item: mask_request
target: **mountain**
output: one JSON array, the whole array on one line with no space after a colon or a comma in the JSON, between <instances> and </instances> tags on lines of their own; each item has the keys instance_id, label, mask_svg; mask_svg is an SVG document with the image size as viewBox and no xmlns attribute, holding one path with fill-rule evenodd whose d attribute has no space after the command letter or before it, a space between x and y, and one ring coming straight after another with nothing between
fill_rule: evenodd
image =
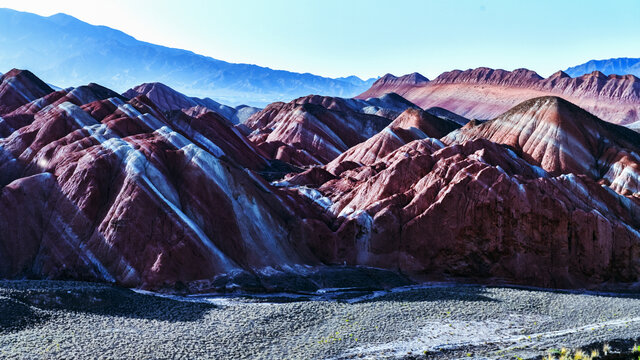
<instances>
[{"instance_id":1,"label":"mountain","mask_svg":"<svg viewBox=\"0 0 640 360\"><path fill-rule=\"evenodd\" d=\"M612 59L598 60L591 60L583 64L571 67L564 72L573 77L578 77L585 74L591 73L595 71L599 71L606 75L614 74L621 75L630 74L640 78L640 58L610 58Z\"/></svg>"},{"instance_id":2,"label":"mountain","mask_svg":"<svg viewBox=\"0 0 640 360\"><path fill-rule=\"evenodd\" d=\"M161 82L180 92L204 98L209 97L226 104L264 106L271 102L295 98L313 93L318 94L349 97L354 96L368 88L374 79L363 81L354 76L338 79L271 69L254 65L229 63L183 50L164 47L140 41L122 32L103 26L90 25L68 15L60 14L47 17L0 8L0 71L7 71L12 68L27 68L35 71L48 82L63 87L96 82L120 92L142 83Z\"/></svg>"},{"instance_id":3,"label":"mountain","mask_svg":"<svg viewBox=\"0 0 640 360\"><path fill-rule=\"evenodd\" d=\"M325 164L337 157L345 151L371 137L388 125L398 114L409 108L418 107L396 94L391 93L378 98L362 100L312 95L296 99L288 103L279 102L271 104L248 119L245 124L253 131L247 137L273 158L285 161L298 166Z\"/></svg>"},{"instance_id":4,"label":"mountain","mask_svg":"<svg viewBox=\"0 0 640 360\"><path fill-rule=\"evenodd\" d=\"M543 97L529 100L517 106L495 119L476 126L467 126L446 136L442 141L447 144L462 143L477 139L486 139L493 142L506 145L530 163L537 166L552 174L582 174L611 187L620 193L633 194L639 191L637 180L640 174L635 165L638 159L628 149L634 150L640 143L640 135L634 131L605 122L571 103L558 97Z\"/></svg>"},{"instance_id":5,"label":"mountain","mask_svg":"<svg viewBox=\"0 0 640 360\"><path fill-rule=\"evenodd\" d=\"M0 228L8 232L0 238L0 273L4 276L30 276L54 278L71 278L115 282L130 286L158 287L182 281L212 278L219 274L236 273L244 268L318 262L310 253L304 255L288 248L289 227L297 223L301 212L296 211L295 195L273 190L250 169L263 169L269 162L224 119L211 112L196 118L188 116L166 118L149 99L142 95L127 101L115 96L83 100L65 91L48 93L44 98L24 97L22 110L1 114L16 130L0 140L0 166L2 173ZM42 85L21 71L12 71L2 81L0 88L7 93Z\"/></svg>"},{"instance_id":6,"label":"mountain","mask_svg":"<svg viewBox=\"0 0 640 360\"><path fill-rule=\"evenodd\" d=\"M631 124L640 120L640 79L632 75L605 75L597 71L574 78L560 71L545 79L534 72L526 69L507 71L499 69L479 68L462 71L458 70L443 73L431 81L416 84L406 81L389 85L382 78L375 82L370 89L356 97L362 99L380 96L385 93L392 91L423 108L440 107L467 118L490 119L501 114L525 100L537 97L550 95L559 96L591 112L602 119L619 124Z\"/></svg>"},{"instance_id":7,"label":"mountain","mask_svg":"<svg viewBox=\"0 0 640 360\"><path fill-rule=\"evenodd\" d=\"M325 166L329 172L337 175L341 172L347 169L347 165L354 166L373 165L381 161L385 156L410 142L421 139L432 138L438 139L457 129L460 125L445 119L442 119L416 108L409 108L392 121L385 129L367 140L356 145L344 152L338 157Z\"/></svg>"},{"instance_id":8,"label":"mountain","mask_svg":"<svg viewBox=\"0 0 640 360\"><path fill-rule=\"evenodd\" d=\"M640 281L638 258L640 251L640 133L604 121L572 103L555 96L527 100L488 122L470 121L463 125L420 109L395 93L367 100L309 95L288 103L274 103L239 125L202 106L164 111L146 95L134 93L128 98L95 83L55 91L30 72L12 69L0 79L0 278L33 278L90 280L152 290L196 292L263 291L315 292L320 288L382 288L426 281L452 281L519 284L561 288L630 289ZM176 100L147 92L164 106ZM520 81L507 73L494 79L511 83ZM175 90L156 86L164 94L175 94Z\"/></svg>"},{"instance_id":9,"label":"mountain","mask_svg":"<svg viewBox=\"0 0 640 360\"><path fill-rule=\"evenodd\" d=\"M49 86L36 77L30 71L19 71L14 69L0 76L0 82L4 84L0 91L0 113L7 113L30 101L32 99L40 98L53 91Z\"/></svg>"},{"instance_id":10,"label":"mountain","mask_svg":"<svg viewBox=\"0 0 640 360\"><path fill-rule=\"evenodd\" d=\"M638 188L640 158L636 157L640 135L623 127L607 123L556 96L530 100L517 106L496 119L481 125L470 123L439 140L428 137L408 142L383 156L363 164L346 157L341 165L333 163L321 169L310 169L300 174L287 176L287 185L313 187L323 196L327 212L335 217L340 252L332 254L337 258L346 253L350 260L364 265L387 268L396 267L419 278L433 280L488 279L549 287L598 287L607 282L635 282L639 273L629 249L640 249ZM597 173L587 166L597 166ZM317 176L324 170L329 175Z\"/></svg>"},{"instance_id":11,"label":"mountain","mask_svg":"<svg viewBox=\"0 0 640 360\"><path fill-rule=\"evenodd\" d=\"M221 104L209 98L202 99L194 97L189 97L176 91L164 84L160 83L146 83L137 86L124 92L123 96L133 98L140 95L144 95L155 103L161 111L167 111L188 109L198 107L204 108L218 113L236 124L243 122L249 117L260 110L259 108L251 107L244 105L240 105L235 108Z\"/></svg>"}]
</instances>

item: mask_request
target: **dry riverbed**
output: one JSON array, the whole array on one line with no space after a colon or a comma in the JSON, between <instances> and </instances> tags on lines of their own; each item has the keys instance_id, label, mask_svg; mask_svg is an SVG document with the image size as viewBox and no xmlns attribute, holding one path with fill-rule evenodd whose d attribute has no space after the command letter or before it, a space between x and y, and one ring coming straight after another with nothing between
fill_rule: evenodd
<instances>
[{"instance_id":1,"label":"dry riverbed","mask_svg":"<svg viewBox=\"0 0 640 360\"><path fill-rule=\"evenodd\" d=\"M459 358L493 359L538 358L550 349L571 348L601 348L604 343L611 343L612 351L627 350L640 338L640 296L560 292L484 286L445 285L397 288L391 291L369 292L327 290L310 295L273 294L268 296L180 297L158 296L105 285L76 282L30 281L0 281L0 357L32 359L51 358L132 358L298 359Z\"/></svg>"}]
</instances>

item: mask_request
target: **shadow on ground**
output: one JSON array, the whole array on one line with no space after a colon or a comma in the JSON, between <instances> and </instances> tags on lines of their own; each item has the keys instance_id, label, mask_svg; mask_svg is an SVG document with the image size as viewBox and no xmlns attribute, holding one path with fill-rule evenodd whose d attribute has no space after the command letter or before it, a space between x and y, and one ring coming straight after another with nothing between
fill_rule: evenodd
<instances>
[{"instance_id":1,"label":"shadow on ground","mask_svg":"<svg viewBox=\"0 0 640 360\"><path fill-rule=\"evenodd\" d=\"M139 294L131 290L108 285L72 282L26 281L0 281L0 332L7 332L18 331L30 326L39 324L61 312L71 312L175 322L185 322L196 321L202 318L207 312L216 307L212 304L180 301L162 297Z\"/></svg>"}]
</instances>

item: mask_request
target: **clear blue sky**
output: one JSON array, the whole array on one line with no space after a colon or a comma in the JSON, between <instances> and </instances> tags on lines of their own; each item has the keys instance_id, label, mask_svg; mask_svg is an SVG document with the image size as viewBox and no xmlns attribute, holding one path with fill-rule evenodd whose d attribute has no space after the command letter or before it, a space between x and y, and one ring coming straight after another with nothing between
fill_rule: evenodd
<instances>
[{"instance_id":1,"label":"clear blue sky","mask_svg":"<svg viewBox=\"0 0 640 360\"><path fill-rule=\"evenodd\" d=\"M66 1L0 0L0 6L47 16L61 11L87 22L116 28L144 41L185 49L226 61L258 64L262 66L334 77L354 74L364 78L379 76L389 72L398 75L417 71L432 79L443 71L485 66L510 70L520 67L530 68L546 76L558 70L590 60L617 57L640 57L640 0L525 0L391 0L216 0L145 1L140 0Z\"/></svg>"}]
</instances>

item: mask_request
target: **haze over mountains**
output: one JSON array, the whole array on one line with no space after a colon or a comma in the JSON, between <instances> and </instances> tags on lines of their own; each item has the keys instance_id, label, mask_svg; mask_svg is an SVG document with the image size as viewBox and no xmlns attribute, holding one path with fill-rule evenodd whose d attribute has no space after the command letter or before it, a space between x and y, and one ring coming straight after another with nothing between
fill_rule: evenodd
<instances>
[{"instance_id":1,"label":"haze over mountains","mask_svg":"<svg viewBox=\"0 0 640 360\"><path fill-rule=\"evenodd\" d=\"M189 51L164 47L140 41L120 31L106 27L87 24L69 15L59 14L48 17L6 9L0 9L0 73L14 68L26 68L36 72L49 83L62 87L75 86L92 82L96 82L120 92L143 83L162 82L183 93L203 98L209 97L233 106L242 104L264 106L274 101L287 100L310 94L318 94L349 97L354 96L368 88L375 79L364 81L354 76L338 79L271 69L249 64L234 64L193 53Z\"/></svg>"},{"instance_id":2,"label":"haze over mountains","mask_svg":"<svg viewBox=\"0 0 640 360\"><path fill-rule=\"evenodd\" d=\"M92 82L99 83L121 93L140 84L159 82L190 96L202 98L212 98L221 103L234 106L244 104L262 107L276 101L289 100L311 94L346 97L356 96L369 88L376 79L362 80L355 76L334 79L308 74L303 74L246 64L235 64L196 54L186 50L174 49L139 41L123 32L106 27L88 24L66 14L58 14L48 17L6 9L0 9L0 71L7 71L12 68L25 68L37 72L47 83L61 87L75 86ZM567 69L565 73L573 78L598 71L606 75L640 75L640 59L628 58L618 58L605 60L594 60ZM422 75L415 73L402 81L420 82L427 80ZM392 85L387 77L387 90ZM498 115L492 112L487 118Z\"/></svg>"},{"instance_id":3,"label":"haze over mountains","mask_svg":"<svg viewBox=\"0 0 640 360\"><path fill-rule=\"evenodd\" d=\"M610 58L612 59L598 60L591 60L583 64L582 64L568 68L565 72L572 77L576 77L596 71L600 71L606 75L615 74L621 75L630 74L640 78L640 58Z\"/></svg>"}]
</instances>

